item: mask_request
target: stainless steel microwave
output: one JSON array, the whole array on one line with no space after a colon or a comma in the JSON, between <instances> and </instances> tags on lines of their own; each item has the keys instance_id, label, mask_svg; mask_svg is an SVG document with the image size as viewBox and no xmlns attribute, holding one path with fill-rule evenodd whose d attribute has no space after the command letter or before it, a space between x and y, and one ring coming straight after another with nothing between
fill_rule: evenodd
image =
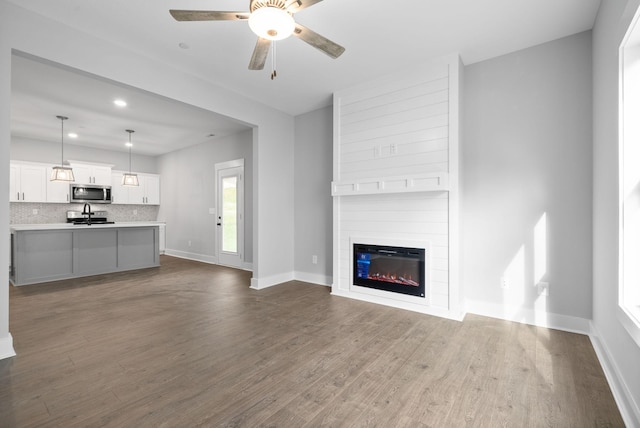
<instances>
[{"instance_id":1,"label":"stainless steel microwave","mask_svg":"<svg viewBox=\"0 0 640 428\"><path fill-rule=\"evenodd\" d=\"M71 184L70 185L70 203L99 203L108 204L112 202L112 191L111 186L103 185L72 184Z\"/></svg>"}]
</instances>

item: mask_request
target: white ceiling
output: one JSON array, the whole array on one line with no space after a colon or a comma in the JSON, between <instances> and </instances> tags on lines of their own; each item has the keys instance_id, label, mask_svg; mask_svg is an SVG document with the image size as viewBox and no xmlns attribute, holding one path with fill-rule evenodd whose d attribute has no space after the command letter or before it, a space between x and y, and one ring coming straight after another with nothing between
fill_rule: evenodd
<instances>
[{"instance_id":1,"label":"white ceiling","mask_svg":"<svg viewBox=\"0 0 640 428\"><path fill-rule=\"evenodd\" d=\"M65 143L117 151L129 151L125 144L129 139L128 128L135 131L132 135L132 151L137 154L156 156L232 134L250 128L236 121L202 109L109 81L74 70L65 69L58 66L15 55L12 61L11 132L16 137L61 143L61 124L58 115L69 117L64 123ZM113 104L114 99L126 100L127 106L121 109ZM78 133L78 139L71 139L66 135L70 132Z\"/></svg>"},{"instance_id":2,"label":"white ceiling","mask_svg":"<svg viewBox=\"0 0 640 428\"><path fill-rule=\"evenodd\" d=\"M162 61L289 114L296 115L329 105L334 91L449 53L458 52L466 65L587 30L592 28L601 0L325 0L296 14L295 21L346 47L346 53L334 60L295 37L277 42L277 79L270 80L270 58L264 71L251 71L247 68L256 40L245 21L207 22L176 22L168 13L169 9L248 11L249 0L115 0L106 1L67 0L8 0L16 5ZM84 93L113 96L118 92L141 98L141 103L117 114L96 96L76 100L67 112L61 110L52 87L61 81L46 82L36 69L27 76L20 76L13 82L12 133L28 136L30 128L36 127L34 116L41 122L62 113L85 121L85 129L92 131L88 145L119 137L117 131L126 139L125 128L142 129L132 137L140 150L143 142L145 154L158 154L177 149L177 144L198 144L211 133L218 135L235 132L243 126L203 111L193 122L185 122L190 115L177 114L177 110L195 108L174 103L142 92L71 73L70 84L77 78ZM93 129L94 120L104 122L105 129ZM33 115L31 109L40 109L42 117ZM46 107L59 107L56 111L45 111ZM109 130L108 138L98 135ZM189 49L178 47L182 43L187 44ZM194 136L185 129L197 130ZM111 121L114 127L105 127Z\"/></svg>"}]
</instances>

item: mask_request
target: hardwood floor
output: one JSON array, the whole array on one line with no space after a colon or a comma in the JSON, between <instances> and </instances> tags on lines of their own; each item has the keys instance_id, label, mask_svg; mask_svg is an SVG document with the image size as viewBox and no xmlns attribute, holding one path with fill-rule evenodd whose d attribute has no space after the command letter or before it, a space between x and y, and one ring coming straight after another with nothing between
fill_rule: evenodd
<instances>
[{"instance_id":1,"label":"hardwood floor","mask_svg":"<svg viewBox=\"0 0 640 428\"><path fill-rule=\"evenodd\" d=\"M0 361L0 427L257 427L322 427L620 427L624 425L588 337L471 315L463 323L333 296L327 287L292 282L260 291L248 289L251 273L163 256L159 268L44 284L10 288L10 328L18 356Z\"/></svg>"}]
</instances>

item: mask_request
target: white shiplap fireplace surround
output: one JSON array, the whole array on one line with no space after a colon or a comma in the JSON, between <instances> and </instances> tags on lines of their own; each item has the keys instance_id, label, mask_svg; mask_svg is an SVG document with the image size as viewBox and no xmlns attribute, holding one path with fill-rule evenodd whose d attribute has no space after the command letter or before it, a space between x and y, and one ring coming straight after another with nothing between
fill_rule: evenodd
<instances>
[{"instance_id":1,"label":"white shiplap fireplace surround","mask_svg":"<svg viewBox=\"0 0 640 428\"><path fill-rule=\"evenodd\" d=\"M458 277L458 158L460 87L462 68L458 55L452 55L391 75L334 94L334 156L332 192L333 198L333 275L332 294L460 320L463 315ZM426 292L424 298L357 286L352 281L352 243L420 248L426 248Z\"/></svg>"}]
</instances>

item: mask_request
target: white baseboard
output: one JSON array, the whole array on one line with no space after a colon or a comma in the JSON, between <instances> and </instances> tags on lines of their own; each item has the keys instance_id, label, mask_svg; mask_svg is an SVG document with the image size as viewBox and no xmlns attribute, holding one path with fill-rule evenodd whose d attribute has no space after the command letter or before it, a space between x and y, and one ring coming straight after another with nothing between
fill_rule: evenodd
<instances>
[{"instance_id":1,"label":"white baseboard","mask_svg":"<svg viewBox=\"0 0 640 428\"><path fill-rule=\"evenodd\" d=\"M218 258L214 256L208 256L203 254L191 253L185 251L171 250L168 249L163 252L168 256L177 257L181 259L193 260L199 262L208 263L214 265L218 265ZM242 262L242 267L239 269L246 270L252 273L253 269L253 263L247 262Z\"/></svg>"},{"instance_id":2,"label":"white baseboard","mask_svg":"<svg viewBox=\"0 0 640 428\"><path fill-rule=\"evenodd\" d=\"M164 254L175 257L191 260L198 261L206 263L219 265L217 258L218 257L193 253L176 250L166 249ZM243 262L240 269L247 271L253 271L253 267L251 262Z\"/></svg>"},{"instance_id":3,"label":"white baseboard","mask_svg":"<svg viewBox=\"0 0 640 428\"><path fill-rule=\"evenodd\" d=\"M333 278L328 276L297 271L294 271L294 279L300 281L315 284L326 286L331 286L332 282L333 282Z\"/></svg>"},{"instance_id":4,"label":"white baseboard","mask_svg":"<svg viewBox=\"0 0 640 428\"><path fill-rule=\"evenodd\" d=\"M611 355L605 342L601 341L598 332L592 322L591 325L591 332L589 336L610 388L625 424L629 428L640 428L640 405L634 401L631 393L614 360Z\"/></svg>"},{"instance_id":5,"label":"white baseboard","mask_svg":"<svg viewBox=\"0 0 640 428\"><path fill-rule=\"evenodd\" d=\"M588 335L591 331L590 324L590 320L576 317L544 312L537 312L531 309L516 307L506 307L502 305L492 303L472 301L467 300L465 307L467 313L490 317L532 325Z\"/></svg>"},{"instance_id":6,"label":"white baseboard","mask_svg":"<svg viewBox=\"0 0 640 428\"><path fill-rule=\"evenodd\" d=\"M187 252L178 250L166 249L165 254L170 256L197 261L203 262L211 264L217 264L217 257L213 256Z\"/></svg>"},{"instance_id":7,"label":"white baseboard","mask_svg":"<svg viewBox=\"0 0 640 428\"><path fill-rule=\"evenodd\" d=\"M264 278L252 278L250 288L255 289L262 289L270 287L294 280L326 286L330 286L332 279L326 276L296 271L294 272L289 272Z\"/></svg>"},{"instance_id":8,"label":"white baseboard","mask_svg":"<svg viewBox=\"0 0 640 428\"><path fill-rule=\"evenodd\" d=\"M289 273L284 273L267 277L259 278L252 278L250 288L258 290L266 288L294 280L294 276L293 272L287 272Z\"/></svg>"},{"instance_id":9,"label":"white baseboard","mask_svg":"<svg viewBox=\"0 0 640 428\"><path fill-rule=\"evenodd\" d=\"M16 355L16 353L13 347L13 340L11 334L7 332L7 336L0 338L0 359L10 358Z\"/></svg>"}]
</instances>

